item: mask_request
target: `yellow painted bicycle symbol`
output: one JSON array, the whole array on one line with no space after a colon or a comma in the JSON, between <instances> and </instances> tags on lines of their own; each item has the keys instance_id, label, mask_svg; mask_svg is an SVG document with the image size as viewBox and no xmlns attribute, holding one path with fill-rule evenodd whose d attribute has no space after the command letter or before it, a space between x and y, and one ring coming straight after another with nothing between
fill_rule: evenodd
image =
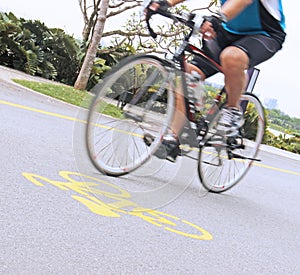
<instances>
[{"instance_id":1,"label":"yellow painted bicycle symbol","mask_svg":"<svg viewBox=\"0 0 300 275\"><path fill-rule=\"evenodd\" d=\"M160 211L154 210L140 206L130 199L131 197L130 193L114 184L86 175L75 172L62 171L58 173L64 181L60 181L52 180L42 176L30 173L23 173L24 177L33 183L38 186L42 186L46 183L50 184L64 191L71 190L75 193L71 197L86 206L91 211L94 213L105 217L118 218L125 214L137 217L151 224L171 232L187 237L200 240L212 240L212 236L209 232L198 226L192 223L169 214Z\"/></svg>"}]
</instances>

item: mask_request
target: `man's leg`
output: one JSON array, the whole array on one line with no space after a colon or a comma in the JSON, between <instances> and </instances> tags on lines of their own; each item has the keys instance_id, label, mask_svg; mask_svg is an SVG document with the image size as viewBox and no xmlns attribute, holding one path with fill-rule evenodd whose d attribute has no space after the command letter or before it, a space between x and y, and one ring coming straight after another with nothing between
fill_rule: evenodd
<instances>
[{"instance_id":1,"label":"man's leg","mask_svg":"<svg viewBox=\"0 0 300 275\"><path fill-rule=\"evenodd\" d=\"M225 87L227 94L227 106L221 110L221 115L220 119L218 123L217 130L224 135L228 137L234 137L238 135L240 127L244 124L243 114L240 110L240 99L242 92L245 88L246 82L246 75L245 71L249 65L249 57L244 51L237 47L233 46L229 46L222 51L220 58L221 63L225 77Z\"/></svg>"},{"instance_id":2,"label":"man's leg","mask_svg":"<svg viewBox=\"0 0 300 275\"><path fill-rule=\"evenodd\" d=\"M223 67L225 78L225 88L227 92L228 96L228 107L232 107L239 108L239 102L241 94L245 87L246 83L246 76L245 71L248 67L249 61L248 55L244 51L237 47L233 46L229 46L222 51L220 58L221 64ZM182 87L177 89L176 98L176 109L173 121L171 126L172 130L175 135L179 136L182 129L186 120L185 100L183 94ZM186 64L186 70L189 74L193 70L198 72L201 76L203 81L205 78L205 74L196 66L192 64Z\"/></svg>"},{"instance_id":3,"label":"man's leg","mask_svg":"<svg viewBox=\"0 0 300 275\"><path fill-rule=\"evenodd\" d=\"M177 87L176 95L175 96L176 104L176 108L173 121L172 122L171 129L173 133L177 136L179 136L183 128L187 118L186 119L186 114L185 99L183 93L183 88L181 87ZM186 72L191 73L191 71L195 71L199 73L201 77L202 80L206 79L204 74L199 68L192 64L186 64Z\"/></svg>"},{"instance_id":4,"label":"man's leg","mask_svg":"<svg viewBox=\"0 0 300 275\"><path fill-rule=\"evenodd\" d=\"M221 64L223 68L225 77L225 88L227 92L228 100L228 107L232 107L239 108L239 102L242 91L245 89L246 81L246 76L245 71L249 65L249 57L244 51L237 47L229 46L222 51L220 58Z\"/></svg>"},{"instance_id":5,"label":"man's leg","mask_svg":"<svg viewBox=\"0 0 300 275\"><path fill-rule=\"evenodd\" d=\"M163 139L161 150L160 149L154 154L159 158L165 158L171 162L175 162L178 155L180 155L180 142L179 138L182 131L187 121L186 110L186 104L183 91L182 82L178 81L176 84L175 103L175 111L173 119L171 126L171 132L164 136L164 141ZM186 64L186 72L190 73L192 70L197 71L201 76L204 81L205 76L199 68L194 65L190 64Z\"/></svg>"}]
</instances>

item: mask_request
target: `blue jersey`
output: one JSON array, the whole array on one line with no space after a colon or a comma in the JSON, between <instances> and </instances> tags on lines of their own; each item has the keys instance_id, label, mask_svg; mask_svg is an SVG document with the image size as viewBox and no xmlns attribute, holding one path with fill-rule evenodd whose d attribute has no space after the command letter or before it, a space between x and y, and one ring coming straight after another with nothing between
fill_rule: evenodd
<instances>
[{"instance_id":1,"label":"blue jersey","mask_svg":"<svg viewBox=\"0 0 300 275\"><path fill-rule=\"evenodd\" d=\"M269 35L269 34L265 26L270 23L270 19L278 22L282 30L286 29L285 28L285 19L282 8L282 4L281 0L254 0L251 4L244 9L240 14L225 24L224 28L228 31L232 33L239 34L262 34ZM227 0L221 0L222 6Z\"/></svg>"}]
</instances>

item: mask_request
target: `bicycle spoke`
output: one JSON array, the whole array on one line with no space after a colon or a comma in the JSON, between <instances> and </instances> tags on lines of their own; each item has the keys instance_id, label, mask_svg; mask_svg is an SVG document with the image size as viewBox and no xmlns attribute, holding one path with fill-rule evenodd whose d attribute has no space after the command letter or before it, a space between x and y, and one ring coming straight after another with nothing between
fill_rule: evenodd
<instances>
[{"instance_id":1,"label":"bicycle spoke","mask_svg":"<svg viewBox=\"0 0 300 275\"><path fill-rule=\"evenodd\" d=\"M115 175L122 175L134 170L147 161L159 146L162 140L162 136L167 130L173 116L174 107L174 96L171 83L174 79L159 58L148 56L135 56L124 59L117 67L112 74L103 81L95 98L90 110L87 128L87 144L89 155L95 167L106 174ZM144 135L150 132L155 138L149 147L144 140ZM126 97L130 94L130 98Z\"/></svg>"},{"instance_id":2,"label":"bicycle spoke","mask_svg":"<svg viewBox=\"0 0 300 275\"><path fill-rule=\"evenodd\" d=\"M253 161L259 161L256 157L264 132L264 113L262 105L254 95L250 94L246 94L242 96L241 100L247 102L244 116L245 118L245 123L241 131L241 135L235 138L217 137L214 124L216 125L218 121L213 121L207 134L201 144L199 156L198 170L202 185L208 190L212 192L222 192L229 189L239 182L246 173L251 165ZM215 151L219 150L217 156ZM219 160L215 158L218 156Z\"/></svg>"}]
</instances>

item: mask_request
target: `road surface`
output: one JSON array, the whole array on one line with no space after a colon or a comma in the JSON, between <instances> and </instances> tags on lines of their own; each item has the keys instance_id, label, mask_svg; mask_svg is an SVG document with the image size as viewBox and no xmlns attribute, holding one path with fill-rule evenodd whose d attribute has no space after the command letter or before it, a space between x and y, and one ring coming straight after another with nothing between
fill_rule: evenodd
<instances>
[{"instance_id":1,"label":"road surface","mask_svg":"<svg viewBox=\"0 0 300 275\"><path fill-rule=\"evenodd\" d=\"M159 174L145 168L133 174L119 178L106 177L95 170L85 156L81 129L84 124L80 117L80 109L15 85L9 80L12 76L19 78L28 77L0 66L0 133L1 137L0 212L0 274L300 274L300 239L299 235L300 223L300 160L299 156L264 146L260 154L263 163L256 163L240 184L222 195L209 194L202 189L196 173L196 161L188 158L180 158L176 164L167 164L156 170Z\"/></svg>"}]
</instances>

